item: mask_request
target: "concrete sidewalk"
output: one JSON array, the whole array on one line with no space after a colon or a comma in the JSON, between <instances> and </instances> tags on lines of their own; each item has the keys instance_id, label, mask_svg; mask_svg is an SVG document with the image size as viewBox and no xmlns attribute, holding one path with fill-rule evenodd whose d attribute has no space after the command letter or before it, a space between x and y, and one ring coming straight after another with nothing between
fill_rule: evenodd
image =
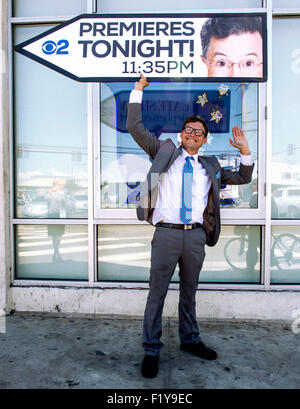
<instances>
[{"instance_id":1,"label":"concrete sidewalk","mask_svg":"<svg viewBox=\"0 0 300 409\"><path fill-rule=\"evenodd\" d=\"M141 336L142 320L110 317L86 317L20 313L6 317L6 333L0 333L0 389L26 388L75 389L158 389L271 388L287 388L298 389L300 385L300 334L293 333L290 323L271 322L199 322L202 340L217 351L219 358L215 361L205 361L179 349L177 320L164 319L164 331L162 339L165 345L161 353L159 375L153 379L146 379L141 376L140 367L144 354L141 344Z\"/></svg>"}]
</instances>

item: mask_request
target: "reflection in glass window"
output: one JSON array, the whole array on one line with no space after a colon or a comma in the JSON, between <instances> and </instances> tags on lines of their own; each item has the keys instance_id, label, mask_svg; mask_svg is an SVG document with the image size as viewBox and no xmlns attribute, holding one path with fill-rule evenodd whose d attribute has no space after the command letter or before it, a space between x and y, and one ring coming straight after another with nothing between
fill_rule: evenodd
<instances>
[{"instance_id":1,"label":"reflection in glass window","mask_svg":"<svg viewBox=\"0 0 300 409\"><path fill-rule=\"evenodd\" d=\"M200 275L201 282L227 282L260 283L261 253L261 239L260 226L222 226L221 234L218 243L215 247L206 247L206 256L203 269Z\"/></svg>"},{"instance_id":2,"label":"reflection in glass window","mask_svg":"<svg viewBox=\"0 0 300 409\"><path fill-rule=\"evenodd\" d=\"M160 12L165 11L174 12L178 11L184 12L193 11L201 9L205 9L224 8L224 0L213 0L201 1L201 5L198 0L190 0L186 3L174 2L174 0L152 0L151 2L145 3L138 0L133 0L125 2L122 0L101 0L101 1L98 7L98 12L137 12ZM240 8L261 7L263 1L259 0L226 0L226 7L231 8Z\"/></svg>"},{"instance_id":3,"label":"reflection in glass window","mask_svg":"<svg viewBox=\"0 0 300 409\"><path fill-rule=\"evenodd\" d=\"M150 225L102 225L98 227L98 280L103 281L148 281L149 276L151 247L150 245L154 231L154 227Z\"/></svg>"},{"instance_id":4,"label":"reflection in glass window","mask_svg":"<svg viewBox=\"0 0 300 409\"><path fill-rule=\"evenodd\" d=\"M69 15L74 15L88 11L87 10L87 0L63 0L65 1L57 0L13 0L13 15L16 17L22 17L45 16L60 16L68 14Z\"/></svg>"},{"instance_id":5,"label":"reflection in glass window","mask_svg":"<svg viewBox=\"0 0 300 409\"><path fill-rule=\"evenodd\" d=\"M275 9L275 7L278 8L299 8L300 6L300 0L273 0L273 4L272 4Z\"/></svg>"},{"instance_id":6,"label":"reflection in glass window","mask_svg":"<svg viewBox=\"0 0 300 409\"><path fill-rule=\"evenodd\" d=\"M273 108L272 143L272 218L285 218L300 219L300 149L298 125L299 109L300 75L300 49L298 39L300 35L300 18L289 18L285 19L273 19L273 56L273 100L272 104ZM293 36L288 34L292 32Z\"/></svg>"},{"instance_id":7,"label":"reflection in glass window","mask_svg":"<svg viewBox=\"0 0 300 409\"><path fill-rule=\"evenodd\" d=\"M275 284L286 283L292 284L293 283L300 283L300 241L299 226L273 226L272 231L271 265L271 283Z\"/></svg>"},{"instance_id":8,"label":"reflection in glass window","mask_svg":"<svg viewBox=\"0 0 300 409\"><path fill-rule=\"evenodd\" d=\"M98 281L125 281L148 282L150 269L151 242L154 231L154 227L150 225L100 225L98 229ZM199 283L260 283L260 226L222 226L222 231L218 244L214 247L206 247L206 256L200 276ZM177 266L172 281L179 282Z\"/></svg>"},{"instance_id":9,"label":"reflection in glass window","mask_svg":"<svg viewBox=\"0 0 300 409\"><path fill-rule=\"evenodd\" d=\"M16 217L21 218L87 218L87 98L86 85L71 80L15 52L15 152L16 174ZM15 30L15 43L17 44L50 28L49 26L17 26Z\"/></svg>"},{"instance_id":10,"label":"reflection in glass window","mask_svg":"<svg viewBox=\"0 0 300 409\"><path fill-rule=\"evenodd\" d=\"M88 280L88 230L86 225L61 225L50 224L48 225L16 225L16 279L47 279L70 280Z\"/></svg>"},{"instance_id":11,"label":"reflection in glass window","mask_svg":"<svg viewBox=\"0 0 300 409\"><path fill-rule=\"evenodd\" d=\"M174 83L154 83L144 92L142 107L144 125L161 140L170 138L175 144L179 144L180 131L185 118L193 114L200 115L207 121L210 132L207 143L201 147L199 154L217 157L222 167L234 170L239 167L240 159L239 151L231 146L228 139L231 135L231 130L234 125L238 125L244 130L249 141L250 148L254 162L257 163L258 151L258 90L256 84ZM133 83L109 83L101 85L101 209L123 208L135 208L141 189L141 184L144 180L152 163L147 155L136 143L126 129L126 108ZM257 208L257 168L255 167L252 184L237 186L222 186L220 193L220 204L222 208Z\"/></svg>"}]
</instances>

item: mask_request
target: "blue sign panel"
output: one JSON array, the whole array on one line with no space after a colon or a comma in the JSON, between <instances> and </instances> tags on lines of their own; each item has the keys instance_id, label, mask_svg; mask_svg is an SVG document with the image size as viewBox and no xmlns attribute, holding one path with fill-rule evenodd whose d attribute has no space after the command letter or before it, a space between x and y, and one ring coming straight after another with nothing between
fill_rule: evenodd
<instances>
[{"instance_id":1,"label":"blue sign panel","mask_svg":"<svg viewBox=\"0 0 300 409\"><path fill-rule=\"evenodd\" d=\"M148 91L143 94L142 110L143 122L146 128L158 137L163 133L180 133L183 122L188 116L195 115L201 116L207 123L210 133L229 133L230 107L230 90L227 90L223 95L217 90L210 90L198 89L200 90L186 91ZM117 122L116 127L119 132L127 133L126 124L127 113L126 108L129 98L130 91L122 91L115 94L116 105L117 109Z\"/></svg>"}]
</instances>

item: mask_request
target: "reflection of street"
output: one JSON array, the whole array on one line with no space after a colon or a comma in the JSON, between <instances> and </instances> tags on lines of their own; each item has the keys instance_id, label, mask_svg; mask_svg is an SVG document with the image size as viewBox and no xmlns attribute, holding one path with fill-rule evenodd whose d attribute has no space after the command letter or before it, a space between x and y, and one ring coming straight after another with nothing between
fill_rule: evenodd
<instances>
[{"instance_id":1,"label":"reflection of street","mask_svg":"<svg viewBox=\"0 0 300 409\"><path fill-rule=\"evenodd\" d=\"M259 283L260 279L260 260L259 256L252 268L247 269L247 247L241 247L241 236L236 233L234 226L222 226L222 232L216 248L206 248L206 259L205 259L203 272L200 277L202 281L211 282L228 282L237 283L241 282L254 283ZM252 232L256 236L256 241L259 245L260 230L259 226L252 226L256 229ZM228 261L227 256L230 257L231 264ZM241 226L242 229L246 230L246 226Z\"/></svg>"},{"instance_id":2,"label":"reflection of street","mask_svg":"<svg viewBox=\"0 0 300 409\"><path fill-rule=\"evenodd\" d=\"M17 278L49 278L58 279L62 278L69 279L87 279L88 241L87 230L87 226L79 226L57 225L21 225L17 227ZM61 236L59 250L62 259L54 259L55 251L53 244L52 238L48 236L48 226L55 228L63 226L65 232Z\"/></svg>"},{"instance_id":3,"label":"reflection of street","mask_svg":"<svg viewBox=\"0 0 300 409\"><path fill-rule=\"evenodd\" d=\"M79 279L88 280L88 241L87 226L77 225L65 225L65 231L61 238L60 251L64 262L52 262L54 253L52 240L48 235L47 225L19 225L17 229L17 278ZM98 280L148 282L149 277L151 248L151 242L154 229L151 225L100 225L98 233ZM258 283L260 279L260 266L259 257L254 270L248 272L245 260L234 259L235 255L231 254L232 260L239 262L243 271L234 268L229 265L224 256L225 246L231 240L241 238L234 233L234 226L222 226L222 232L218 245L214 248L206 247L206 257L200 277L200 282L245 282ZM178 266L171 281L178 281ZM256 235L259 243L259 226L254 226L257 228Z\"/></svg>"},{"instance_id":4,"label":"reflection of street","mask_svg":"<svg viewBox=\"0 0 300 409\"><path fill-rule=\"evenodd\" d=\"M300 279L299 277L300 269L300 235L296 233L294 226L286 227L285 225L285 230L289 230L289 232L281 234L275 234L272 232L271 266L271 283L299 283Z\"/></svg>"},{"instance_id":5,"label":"reflection of street","mask_svg":"<svg viewBox=\"0 0 300 409\"><path fill-rule=\"evenodd\" d=\"M147 281L149 276L151 249L151 240L154 229L150 226L140 226L136 225L128 226L113 226L100 226L98 236L98 254L99 280ZM233 226L222 226L222 234L216 248L206 248L206 256L203 268L200 275L200 282L250 282L257 283L260 279L260 264L258 260L254 271L238 271L229 265L224 256L224 249L227 242L236 237ZM178 266L174 275L172 281L178 281ZM257 242L259 242L259 227L256 228Z\"/></svg>"},{"instance_id":6,"label":"reflection of street","mask_svg":"<svg viewBox=\"0 0 300 409\"><path fill-rule=\"evenodd\" d=\"M44 188L40 188L35 190L28 192L27 191L26 200L21 201L20 199L17 203L16 209L16 213L19 217L30 218L51 218L48 214L48 202L47 197L45 193L46 189ZM86 218L88 213L88 197L86 190L80 189L70 193L66 187L65 190L65 214L59 214L56 218Z\"/></svg>"},{"instance_id":7,"label":"reflection of street","mask_svg":"<svg viewBox=\"0 0 300 409\"><path fill-rule=\"evenodd\" d=\"M236 226L234 232L238 235L227 242L224 248L224 255L226 260L231 267L235 270L243 272L243 271L247 271L248 273L255 272L255 268L259 259L260 249L259 231L257 226Z\"/></svg>"},{"instance_id":8,"label":"reflection of street","mask_svg":"<svg viewBox=\"0 0 300 409\"><path fill-rule=\"evenodd\" d=\"M151 247L151 242L154 228L150 226L126 225L121 226L105 225L99 226L98 237L98 274L99 280L147 281L149 277Z\"/></svg>"},{"instance_id":9,"label":"reflection of street","mask_svg":"<svg viewBox=\"0 0 300 409\"><path fill-rule=\"evenodd\" d=\"M54 179L60 178L65 180L65 190L67 202L67 207L72 206L73 196L77 194L86 193L87 189L87 150L85 146L75 146L75 141L77 137L75 132L73 140L69 138L68 142L72 146L53 145L53 135L43 135L42 144L34 145L23 143L17 145L18 171L16 176L17 178L16 202L17 206L17 217L40 217L42 218L47 217L47 202L44 194L51 186ZM75 211L74 215L68 214L68 217L87 217L87 209L82 209L86 211L83 216L77 214L76 209L67 208L66 211Z\"/></svg>"},{"instance_id":10,"label":"reflection of street","mask_svg":"<svg viewBox=\"0 0 300 409\"><path fill-rule=\"evenodd\" d=\"M237 226L236 231L236 236L228 240L225 245L224 250L225 258L229 266L238 273L247 273L250 277L251 271L254 274L258 273L257 268L259 268L260 253L259 226ZM299 282L300 262L300 235L291 233L275 234L272 232L271 261L271 280L273 283L277 282L281 283L286 282Z\"/></svg>"},{"instance_id":11,"label":"reflection of street","mask_svg":"<svg viewBox=\"0 0 300 409\"><path fill-rule=\"evenodd\" d=\"M272 211L276 205L278 214L276 214L276 218L277 217L298 218L300 217L300 189L298 185L294 187L287 187L278 189L273 193L272 202Z\"/></svg>"},{"instance_id":12,"label":"reflection of street","mask_svg":"<svg viewBox=\"0 0 300 409\"><path fill-rule=\"evenodd\" d=\"M18 225L17 230L17 278L58 279L78 279L87 280L88 274L88 241L87 226L77 225L65 225L65 233L61 236L60 251L64 262L53 262L54 249L52 241L48 234L47 225ZM98 248L99 280L147 281L149 277L151 246L151 240L154 229L150 226L131 225L105 226L99 227ZM234 234L234 226L222 226L222 232L218 245L214 248L206 247L206 257L200 277L200 282L237 282L260 283L260 258L259 256L253 270L247 268L246 256L248 247L241 246L241 235ZM300 262L300 234L272 234L273 238L271 253L272 257L271 274L272 282L299 282ZM226 245L234 240L235 246L229 253L230 259L235 268L229 265L224 255ZM259 244L260 230L259 226L251 226L257 229L252 232ZM173 277L173 281L178 281L178 267ZM245 251L239 255L241 248ZM291 233L295 233L295 230L291 229ZM241 228L246 230L246 225Z\"/></svg>"}]
</instances>

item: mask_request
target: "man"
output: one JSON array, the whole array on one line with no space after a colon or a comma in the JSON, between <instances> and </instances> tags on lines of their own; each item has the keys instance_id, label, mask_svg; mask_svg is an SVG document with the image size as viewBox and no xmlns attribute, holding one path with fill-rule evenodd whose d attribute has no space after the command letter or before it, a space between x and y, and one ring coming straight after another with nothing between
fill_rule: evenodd
<instances>
[{"instance_id":1,"label":"man","mask_svg":"<svg viewBox=\"0 0 300 409\"><path fill-rule=\"evenodd\" d=\"M142 91L149 85L143 74L130 95L127 114L127 128L135 140L153 160L149 173L141 191L137 214L139 220L145 220L156 226L152 242L150 280L150 287L145 310L143 328L143 344L145 355L142 365L142 375L151 378L158 374L159 352L163 345L160 339L162 332L162 311L169 284L177 263L180 267L179 332L182 349L205 359L216 359L217 353L205 346L200 339L196 318L195 299L199 275L205 255L204 245L214 246L220 234L220 216L219 193L220 184L242 184L251 182L253 166L247 140L241 128L233 127L233 140L229 139L231 144L241 151L241 164L238 172L222 169L216 158L198 156L198 150L207 140L208 129L204 120L197 116L186 118L181 131L181 147L177 148L170 138L161 142L143 126L141 112Z\"/></svg>"},{"instance_id":2,"label":"man","mask_svg":"<svg viewBox=\"0 0 300 409\"><path fill-rule=\"evenodd\" d=\"M263 59L262 46L262 23L260 17L230 17L225 18L209 18L204 24L201 30L202 56L202 61L206 64L208 72L208 77L257 77L259 78L263 76L263 67L262 63Z\"/></svg>"}]
</instances>

